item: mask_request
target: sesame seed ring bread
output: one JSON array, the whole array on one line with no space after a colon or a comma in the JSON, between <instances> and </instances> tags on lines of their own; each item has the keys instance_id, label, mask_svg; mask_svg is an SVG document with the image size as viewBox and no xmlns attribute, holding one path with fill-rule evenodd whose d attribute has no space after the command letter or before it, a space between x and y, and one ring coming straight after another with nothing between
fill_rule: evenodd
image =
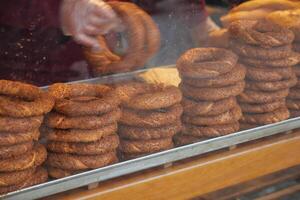
<instances>
[{"instance_id":1,"label":"sesame seed ring bread","mask_svg":"<svg viewBox=\"0 0 300 200\"><path fill-rule=\"evenodd\" d=\"M47 170L46 170L42 168L38 168L34 174L30 177L24 181L15 185L7 186L0 187L0 194L3 194L11 192L18 190L35 185L45 182L48 180L48 175Z\"/></svg>"},{"instance_id":2,"label":"sesame seed ring bread","mask_svg":"<svg viewBox=\"0 0 300 200\"><path fill-rule=\"evenodd\" d=\"M237 64L237 66L231 71L227 73L214 78L200 79L185 78L183 75L182 80L185 85L186 84L197 87L209 87L213 86L214 87L220 87L235 84L233 83L239 82L244 80L246 73L246 69L243 65L239 64Z\"/></svg>"},{"instance_id":3,"label":"sesame seed ring bread","mask_svg":"<svg viewBox=\"0 0 300 200\"><path fill-rule=\"evenodd\" d=\"M292 31L288 29L266 20L253 21L249 20L240 20L231 23L228 28L229 34L230 32L230 37L241 42L246 44L264 47L276 47L291 44L294 39L294 35Z\"/></svg>"},{"instance_id":4,"label":"sesame seed ring bread","mask_svg":"<svg viewBox=\"0 0 300 200\"><path fill-rule=\"evenodd\" d=\"M273 102L258 104L252 103L254 104L248 103L242 103L240 102L239 104L244 114L245 113L266 113L274 111L284 106L285 106L286 102L285 99L281 99Z\"/></svg>"},{"instance_id":5,"label":"sesame seed ring bread","mask_svg":"<svg viewBox=\"0 0 300 200\"><path fill-rule=\"evenodd\" d=\"M296 100L300 99L300 93L299 92L300 90L296 88L291 88L289 92L288 97L291 99L298 99Z\"/></svg>"},{"instance_id":6,"label":"sesame seed ring bread","mask_svg":"<svg viewBox=\"0 0 300 200\"><path fill-rule=\"evenodd\" d=\"M22 155L15 157L0 160L0 172L8 172L24 170L30 168L39 166L45 161L47 156L47 152L44 146L39 144L36 144L32 151L27 152Z\"/></svg>"},{"instance_id":7,"label":"sesame seed ring bread","mask_svg":"<svg viewBox=\"0 0 300 200\"><path fill-rule=\"evenodd\" d=\"M52 112L47 117L45 121L45 123L48 127L52 128L63 129L98 129L109 124L117 122L121 116L121 110L118 108L110 112L100 115L77 116L75 117L67 117L61 114Z\"/></svg>"},{"instance_id":8,"label":"sesame seed ring bread","mask_svg":"<svg viewBox=\"0 0 300 200\"><path fill-rule=\"evenodd\" d=\"M41 125L43 121L44 116L38 116L23 118L19 118L7 117L1 116L0 119L0 131L3 132L25 132L34 130L38 129Z\"/></svg>"},{"instance_id":9,"label":"sesame seed ring bread","mask_svg":"<svg viewBox=\"0 0 300 200\"><path fill-rule=\"evenodd\" d=\"M164 108L169 107L175 104L180 103L182 96L181 91L177 87L171 86L166 86L159 84L134 83L133 83L122 85L116 89L122 101L122 105L128 108L135 109L146 110L150 110Z\"/></svg>"},{"instance_id":10,"label":"sesame seed ring bread","mask_svg":"<svg viewBox=\"0 0 300 200\"><path fill-rule=\"evenodd\" d=\"M132 140L143 140L158 139L172 137L181 130L182 126L180 120L179 120L174 123L162 127L152 128L135 127L133 126L120 125L119 128L118 133L121 138Z\"/></svg>"},{"instance_id":11,"label":"sesame seed ring bread","mask_svg":"<svg viewBox=\"0 0 300 200\"><path fill-rule=\"evenodd\" d=\"M118 161L118 159L115 151L114 151L103 154L97 155L79 155L65 154L53 153L49 153L47 161L47 165L49 166L67 170L81 170L94 169L106 166L114 163Z\"/></svg>"},{"instance_id":12,"label":"sesame seed ring bread","mask_svg":"<svg viewBox=\"0 0 300 200\"><path fill-rule=\"evenodd\" d=\"M248 114L244 113L243 116L240 121L243 123L256 124L264 125L279 122L288 119L290 115L289 111L286 107L282 107L274 111L268 113L258 114Z\"/></svg>"},{"instance_id":13,"label":"sesame seed ring bread","mask_svg":"<svg viewBox=\"0 0 300 200\"><path fill-rule=\"evenodd\" d=\"M238 121L242 116L242 114L241 110L239 106L236 106L236 107L224 113L219 115L206 117L204 116L200 116L192 117L184 115L181 120L185 123L196 125L204 125L208 126L213 125L221 125L234 123Z\"/></svg>"},{"instance_id":14,"label":"sesame seed ring bread","mask_svg":"<svg viewBox=\"0 0 300 200\"><path fill-rule=\"evenodd\" d=\"M234 123L221 125L204 126L200 126L189 124L185 124L183 128L182 133L184 135L190 135L196 137L216 137L225 135L237 132L238 130L239 132L239 123L237 122Z\"/></svg>"},{"instance_id":15,"label":"sesame seed ring bread","mask_svg":"<svg viewBox=\"0 0 300 200\"><path fill-rule=\"evenodd\" d=\"M118 96L115 91L111 88L107 86L103 85L81 84L55 84L49 87L49 93L56 98L54 110L65 115L70 116L92 115L96 115L106 113L116 108L120 103ZM87 97L93 97L91 98L81 99L75 97Z\"/></svg>"},{"instance_id":16,"label":"sesame seed ring bread","mask_svg":"<svg viewBox=\"0 0 300 200\"><path fill-rule=\"evenodd\" d=\"M280 90L271 92L262 91L246 90L241 94L238 97L238 101L244 103L267 103L277 101L281 99L283 99L287 97L289 93L289 89L282 89L284 90Z\"/></svg>"},{"instance_id":17,"label":"sesame seed ring bread","mask_svg":"<svg viewBox=\"0 0 300 200\"><path fill-rule=\"evenodd\" d=\"M36 96L32 101L27 101L8 96L0 96L0 115L14 117L27 117L43 115L49 112L50 112L54 105L54 99L49 95L47 93L41 92L40 95Z\"/></svg>"},{"instance_id":18,"label":"sesame seed ring bread","mask_svg":"<svg viewBox=\"0 0 300 200\"><path fill-rule=\"evenodd\" d=\"M236 66L238 57L232 52L228 50L220 48L196 48L186 51L177 61L176 66L180 74L188 78L212 78L229 72Z\"/></svg>"},{"instance_id":19,"label":"sesame seed ring bread","mask_svg":"<svg viewBox=\"0 0 300 200\"><path fill-rule=\"evenodd\" d=\"M15 185L23 182L29 178L31 178L35 172L37 170L34 168L30 168L25 170L19 171L8 172L0 173L0 187Z\"/></svg>"},{"instance_id":20,"label":"sesame seed ring bread","mask_svg":"<svg viewBox=\"0 0 300 200\"><path fill-rule=\"evenodd\" d=\"M159 151L167 149L169 149L169 147L173 145L172 137L168 137L170 138L157 139L147 140L121 140L120 143L119 149L121 152L132 153L150 153Z\"/></svg>"},{"instance_id":21,"label":"sesame seed ring bread","mask_svg":"<svg viewBox=\"0 0 300 200\"><path fill-rule=\"evenodd\" d=\"M33 142L31 141L32 142L27 142L13 145L7 146L0 146L0 159L5 159L16 156L19 156L31 150L32 150L33 146Z\"/></svg>"},{"instance_id":22,"label":"sesame seed ring bread","mask_svg":"<svg viewBox=\"0 0 300 200\"><path fill-rule=\"evenodd\" d=\"M157 110L149 111L137 111L124 108L122 111L122 116L119 122L124 125L142 127L148 128L149 127L159 127L167 125L169 125L175 122L179 119L183 112L182 106L180 104L176 104L172 106L171 107Z\"/></svg>"},{"instance_id":23,"label":"sesame seed ring bread","mask_svg":"<svg viewBox=\"0 0 300 200\"><path fill-rule=\"evenodd\" d=\"M23 98L29 100L35 100L33 99L39 96L41 91L40 90L38 87L32 85L19 82L15 81L4 80L0 80L0 94L2 95L16 97Z\"/></svg>"},{"instance_id":24,"label":"sesame seed ring bread","mask_svg":"<svg viewBox=\"0 0 300 200\"><path fill-rule=\"evenodd\" d=\"M285 58L289 57L292 53L292 46L290 45L281 46L277 47L272 47L271 49L265 48L263 48L259 46L253 46L245 44L242 43L234 40L230 41L230 46L233 50L235 52L240 55L244 57L254 58L257 59L268 60Z\"/></svg>"},{"instance_id":25,"label":"sesame seed ring bread","mask_svg":"<svg viewBox=\"0 0 300 200\"><path fill-rule=\"evenodd\" d=\"M99 45L100 45L103 51L97 52L87 48L83 51L87 60L93 67L94 72L98 74L107 74L112 73L129 71L135 64L137 59L141 54L144 48L144 29L142 21L138 19L139 15L137 12L133 12L131 3L110 2L109 4L116 13L124 25L125 29L125 33L128 35L126 39L127 39L128 47L126 52L122 55L118 55L111 51L111 50L106 43L106 39L102 36L98 36ZM107 55L114 55L108 57ZM111 59L112 56L115 59ZM98 59L94 59L98 57ZM92 57L92 59L89 58Z\"/></svg>"},{"instance_id":26,"label":"sesame seed ring bread","mask_svg":"<svg viewBox=\"0 0 300 200\"><path fill-rule=\"evenodd\" d=\"M237 102L235 97L231 97L217 101L197 101L187 98L183 98L182 104L184 112L185 115L192 116L209 116L218 115L230 110L236 106L237 106Z\"/></svg>"},{"instance_id":27,"label":"sesame seed ring bread","mask_svg":"<svg viewBox=\"0 0 300 200\"><path fill-rule=\"evenodd\" d=\"M266 16L266 19L282 26L289 29L294 32L295 36L295 40L293 41L300 41L300 30L299 25L300 25L299 21L300 19L300 15L299 2L296 8L298 9L286 9L274 12L272 12Z\"/></svg>"},{"instance_id":28,"label":"sesame seed ring bread","mask_svg":"<svg viewBox=\"0 0 300 200\"><path fill-rule=\"evenodd\" d=\"M18 144L32 141L36 141L39 139L40 133L38 129L35 130L26 132L15 133L11 133L5 132L0 133L0 146L6 146Z\"/></svg>"},{"instance_id":29,"label":"sesame seed ring bread","mask_svg":"<svg viewBox=\"0 0 300 200\"><path fill-rule=\"evenodd\" d=\"M113 123L102 127L98 129L87 130L77 129L68 129L64 130L58 129L47 129L46 132L46 137L48 141L65 142L94 142L99 140L103 138L104 137L111 135L117 132L117 123Z\"/></svg>"},{"instance_id":30,"label":"sesame seed ring bread","mask_svg":"<svg viewBox=\"0 0 300 200\"><path fill-rule=\"evenodd\" d=\"M254 66L260 66L279 67L288 67L296 65L300 60L300 54L292 52L290 55L284 58L280 58L269 60L271 59L257 59L253 58L241 57L240 58L244 64Z\"/></svg>"},{"instance_id":31,"label":"sesame seed ring bread","mask_svg":"<svg viewBox=\"0 0 300 200\"><path fill-rule=\"evenodd\" d=\"M295 118L300 116L300 111L298 110L294 110L290 109L289 112L290 112L290 116L291 118Z\"/></svg>"},{"instance_id":32,"label":"sesame seed ring bread","mask_svg":"<svg viewBox=\"0 0 300 200\"><path fill-rule=\"evenodd\" d=\"M286 105L288 109L295 110L300 110L300 100L295 99L291 99L287 98L286 101Z\"/></svg>"},{"instance_id":33,"label":"sesame seed ring bread","mask_svg":"<svg viewBox=\"0 0 300 200\"><path fill-rule=\"evenodd\" d=\"M126 52L122 55L118 55L111 51L106 43L106 39L102 36L98 36L99 40L99 43L102 48L102 52L93 52L91 49L87 49L84 51L87 59L94 68L95 73L104 74L119 72L123 72L127 71L143 66L147 60L151 58L158 50L160 46L160 33L158 28L150 16L145 12L132 3L118 2L107 2L117 14L122 21L126 30L122 31L127 34L128 47Z\"/></svg>"},{"instance_id":34,"label":"sesame seed ring bread","mask_svg":"<svg viewBox=\"0 0 300 200\"><path fill-rule=\"evenodd\" d=\"M66 170L54 167L49 167L51 166L47 167L47 171L48 171L50 177L58 179L73 175L79 173L83 172L84 171L76 170Z\"/></svg>"},{"instance_id":35,"label":"sesame seed ring bread","mask_svg":"<svg viewBox=\"0 0 300 200\"><path fill-rule=\"evenodd\" d=\"M241 81L229 86L222 87L208 88L201 88L193 87L188 85L182 84L179 85L184 95L191 98L196 100L211 101L215 101L227 98L241 94L243 92L245 85L245 81Z\"/></svg>"},{"instance_id":36,"label":"sesame seed ring bread","mask_svg":"<svg viewBox=\"0 0 300 200\"><path fill-rule=\"evenodd\" d=\"M47 142L47 150L52 152L59 153L69 153L77 155L88 155L103 154L114 150L118 147L119 143L119 139L117 135L113 134L105 137L96 142L84 143L83 142L79 143L73 143L59 142L51 141Z\"/></svg>"},{"instance_id":37,"label":"sesame seed ring bread","mask_svg":"<svg viewBox=\"0 0 300 200\"><path fill-rule=\"evenodd\" d=\"M174 140L174 144L177 146L181 146L194 143L202 141L209 139L210 138L202 137L196 137L189 135L177 134L176 136L175 134Z\"/></svg>"},{"instance_id":38,"label":"sesame seed ring bread","mask_svg":"<svg viewBox=\"0 0 300 200\"><path fill-rule=\"evenodd\" d=\"M284 80L289 79L293 76L294 72L292 67L271 67L273 68L267 67L253 67L247 66L247 70L246 77L248 80L257 81L280 81ZM267 73L267 77L266 75Z\"/></svg>"},{"instance_id":39,"label":"sesame seed ring bread","mask_svg":"<svg viewBox=\"0 0 300 200\"><path fill-rule=\"evenodd\" d=\"M246 90L250 90L265 91L276 91L284 89L290 88L296 85L298 80L295 74L290 79L278 81L262 82L264 81L257 82L259 81L247 81L246 84Z\"/></svg>"}]
</instances>

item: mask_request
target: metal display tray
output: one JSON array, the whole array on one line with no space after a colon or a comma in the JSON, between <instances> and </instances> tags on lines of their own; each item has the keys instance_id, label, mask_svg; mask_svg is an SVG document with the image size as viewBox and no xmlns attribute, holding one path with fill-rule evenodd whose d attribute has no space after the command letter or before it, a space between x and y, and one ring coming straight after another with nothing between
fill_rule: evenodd
<instances>
[{"instance_id":1,"label":"metal display tray","mask_svg":"<svg viewBox=\"0 0 300 200\"><path fill-rule=\"evenodd\" d=\"M284 121L239 132L228 135L210 139L203 141L157 153L131 160L118 163L97 169L88 171L60 179L48 181L48 182L23 189L0 196L1 199L22 200L27 200L40 198L88 185L92 183L99 182L118 177L143 170L188 158L217 150L239 144L277 134L295 129L300 127L300 117L289 119ZM110 81L119 81L129 79L142 72L148 71L146 69L133 72L113 75L81 81L76 81L76 83L80 82L97 83L104 83ZM165 67L174 67L170 65ZM41 87L45 89L46 87Z\"/></svg>"}]
</instances>

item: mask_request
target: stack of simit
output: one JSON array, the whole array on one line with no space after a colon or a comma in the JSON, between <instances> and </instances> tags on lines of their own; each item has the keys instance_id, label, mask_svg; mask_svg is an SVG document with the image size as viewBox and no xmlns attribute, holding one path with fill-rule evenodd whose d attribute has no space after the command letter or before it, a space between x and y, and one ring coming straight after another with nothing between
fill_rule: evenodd
<instances>
[{"instance_id":1,"label":"stack of simit","mask_svg":"<svg viewBox=\"0 0 300 200\"><path fill-rule=\"evenodd\" d=\"M40 134L39 129L42 123L45 114L51 111L55 101L47 94L43 92L38 88L34 86L17 82L2 80L0 80L0 133L0 193L6 193L44 182L49 178L46 170L40 167L46 159L47 155L45 147L35 142L39 139Z\"/></svg>"},{"instance_id":2,"label":"stack of simit","mask_svg":"<svg viewBox=\"0 0 300 200\"><path fill-rule=\"evenodd\" d=\"M158 84L151 84L135 82L117 87L117 89L122 101L122 116L121 118L118 132L120 137L120 146L119 148L121 157L125 160L172 148L174 144L172 140L174 135L181 130L181 123L180 119L182 112L182 107L180 104L182 97L180 90L174 86L166 86Z\"/></svg>"},{"instance_id":3,"label":"stack of simit","mask_svg":"<svg viewBox=\"0 0 300 200\"><path fill-rule=\"evenodd\" d=\"M56 100L53 113L52 111L46 119L47 133L47 148L49 152L47 162L49 175L54 178L60 178L74 174L85 170L99 168L117 162L116 150L119 144L119 139L117 135L117 122L122 114L118 107L120 102L118 97L113 89L107 86L102 85L80 84L74 84L70 85L64 84L55 84L49 87L49 92Z\"/></svg>"},{"instance_id":4,"label":"stack of simit","mask_svg":"<svg viewBox=\"0 0 300 200\"><path fill-rule=\"evenodd\" d=\"M266 20L259 21L241 21L233 22L229 27L230 39L231 37L230 45L234 52L240 55L240 62L244 63L247 69L246 76L246 87L244 92L239 96L238 100L243 112L243 117L240 122L243 129L253 128L260 125L264 125L281 121L289 118L289 112L286 105L286 98L289 93L289 89L296 84L297 78L292 68L298 61L298 55L292 51L292 43L294 39L294 32Z\"/></svg>"},{"instance_id":5,"label":"stack of simit","mask_svg":"<svg viewBox=\"0 0 300 200\"><path fill-rule=\"evenodd\" d=\"M244 80L246 71L243 65L237 64L238 57L231 51L219 48L197 48L186 51L177 61L177 68L180 74L182 81L180 87L184 96L182 103L184 111L184 114L182 118L184 125L183 131L174 138L177 145L182 145L202 140L206 138L214 137L229 134L239 130L239 120L242 114L239 105L237 104L236 97L238 95L243 91L245 84Z\"/></svg>"}]
</instances>

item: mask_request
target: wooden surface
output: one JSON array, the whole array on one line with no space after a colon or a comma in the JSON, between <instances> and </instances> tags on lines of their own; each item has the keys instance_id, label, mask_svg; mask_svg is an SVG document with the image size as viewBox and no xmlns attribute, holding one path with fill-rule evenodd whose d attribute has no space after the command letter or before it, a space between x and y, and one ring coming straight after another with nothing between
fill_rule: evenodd
<instances>
[{"instance_id":1,"label":"wooden surface","mask_svg":"<svg viewBox=\"0 0 300 200\"><path fill-rule=\"evenodd\" d=\"M247 181L284 169L300 164L300 131L294 133L286 134L261 141L255 142L251 142L251 144L239 146L235 149L228 151L223 151L200 157L191 160L173 164L171 167L147 171L127 176L102 183L97 188L89 190L85 188L75 190L48 198L49 199L99 199L103 200L120 199L124 200L143 199L151 200L152 199L187 199L195 197L233 185Z\"/></svg>"},{"instance_id":2,"label":"wooden surface","mask_svg":"<svg viewBox=\"0 0 300 200\"><path fill-rule=\"evenodd\" d=\"M259 192L265 189L272 187L276 184L280 184L284 182L297 180L298 177L300 177L300 165L296 166L298 167L294 167L284 170L268 175L262 177L254 180L248 181L244 183L235 185L231 187L227 188L214 192L204 195L199 198L195 198L195 200L222 200L241 199L241 197L247 194L252 193ZM288 184L288 187L283 189L286 190L290 189ZM293 190L288 190L291 191Z\"/></svg>"}]
</instances>

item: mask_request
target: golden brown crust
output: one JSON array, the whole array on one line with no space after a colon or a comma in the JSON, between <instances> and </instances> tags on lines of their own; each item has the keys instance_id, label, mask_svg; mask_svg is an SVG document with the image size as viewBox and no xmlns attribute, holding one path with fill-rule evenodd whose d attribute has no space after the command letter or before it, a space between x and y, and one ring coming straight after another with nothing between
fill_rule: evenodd
<instances>
[{"instance_id":1,"label":"golden brown crust","mask_svg":"<svg viewBox=\"0 0 300 200\"><path fill-rule=\"evenodd\" d=\"M70 116L92 115L96 115L106 113L116 108L120 103L118 96L115 91L111 88L107 86L103 85L83 84L55 84L49 87L49 93L55 97L56 99L54 110L65 115ZM85 100L72 99L75 97L82 97L84 96L95 97Z\"/></svg>"},{"instance_id":2,"label":"golden brown crust","mask_svg":"<svg viewBox=\"0 0 300 200\"><path fill-rule=\"evenodd\" d=\"M100 115L79 116L73 117L67 117L61 114L57 113L50 113L47 117L45 121L45 123L48 127L60 129L98 129L109 124L116 123L119 119L121 116L121 110L118 108L110 112Z\"/></svg>"},{"instance_id":3,"label":"golden brown crust","mask_svg":"<svg viewBox=\"0 0 300 200\"><path fill-rule=\"evenodd\" d=\"M58 179L73 175L79 173L84 172L79 170L79 171L66 170L54 167L47 167L48 172L50 177Z\"/></svg>"},{"instance_id":4,"label":"golden brown crust","mask_svg":"<svg viewBox=\"0 0 300 200\"><path fill-rule=\"evenodd\" d=\"M15 185L7 186L0 187L0 194L3 194L18 190L24 188L34 185L36 185L47 181L48 179L48 175L47 170L46 170L43 168L38 168L34 174L29 178L24 181L24 182L19 183Z\"/></svg>"},{"instance_id":5,"label":"golden brown crust","mask_svg":"<svg viewBox=\"0 0 300 200\"><path fill-rule=\"evenodd\" d=\"M0 173L0 187L7 186L15 185L23 182L29 178L31 178L35 172L37 170L34 168L30 168L21 171L17 171L9 172Z\"/></svg>"},{"instance_id":6,"label":"golden brown crust","mask_svg":"<svg viewBox=\"0 0 300 200\"><path fill-rule=\"evenodd\" d=\"M38 129L36 130L31 131L27 132L15 133L10 133L4 132L0 133L0 146L9 145L13 145L23 143L25 142L36 141L39 139L40 133Z\"/></svg>"},{"instance_id":7,"label":"golden brown crust","mask_svg":"<svg viewBox=\"0 0 300 200\"><path fill-rule=\"evenodd\" d=\"M285 106L286 102L285 103L285 99L281 99L273 102L258 104L252 103L254 104L243 103L239 103L240 106L244 114L245 113L266 113L274 111L280 108L281 107Z\"/></svg>"},{"instance_id":8,"label":"golden brown crust","mask_svg":"<svg viewBox=\"0 0 300 200\"><path fill-rule=\"evenodd\" d=\"M172 137L168 137L170 138L157 139L145 140L121 140L120 143L119 149L121 152L130 153L148 153L157 152L163 150L169 149L173 144Z\"/></svg>"},{"instance_id":9,"label":"golden brown crust","mask_svg":"<svg viewBox=\"0 0 300 200\"><path fill-rule=\"evenodd\" d=\"M233 85L223 87L207 88L199 88L186 85L182 84L179 86L181 89L184 95L193 99L207 101L215 101L227 98L241 94L243 91L245 86L245 82L244 81L240 81Z\"/></svg>"},{"instance_id":10,"label":"golden brown crust","mask_svg":"<svg viewBox=\"0 0 300 200\"><path fill-rule=\"evenodd\" d=\"M179 134L174 137L174 142L176 146L181 146L194 143L202 141L209 139L210 138L202 137L196 137L189 135L185 135Z\"/></svg>"},{"instance_id":11,"label":"golden brown crust","mask_svg":"<svg viewBox=\"0 0 300 200\"><path fill-rule=\"evenodd\" d=\"M218 115L230 110L231 109L236 106L237 106L237 102L235 97L231 97L217 101L196 101L191 99L185 98L183 98L182 104L184 112L185 115L192 116L209 116Z\"/></svg>"},{"instance_id":12,"label":"golden brown crust","mask_svg":"<svg viewBox=\"0 0 300 200\"><path fill-rule=\"evenodd\" d=\"M171 137L173 136L180 131L182 127L180 119L174 123L166 126L154 128L135 127L131 126L121 125L119 127L118 133L121 138L135 140L139 140L158 139Z\"/></svg>"},{"instance_id":13,"label":"golden brown crust","mask_svg":"<svg viewBox=\"0 0 300 200\"><path fill-rule=\"evenodd\" d=\"M157 110L147 111L137 111L124 108L122 112L122 116L119 122L122 124L130 126L145 127L158 127L168 125L173 123L179 119L183 112L182 106L180 104L176 104L172 106L171 107Z\"/></svg>"},{"instance_id":14,"label":"golden brown crust","mask_svg":"<svg viewBox=\"0 0 300 200\"><path fill-rule=\"evenodd\" d=\"M117 132L117 123L113 123L102 127L98 129L89 130L73 129L59 130L61 129L47 129L46 132L46 137L48 141L67 142L94 142L99 140L106 136L111 135Z\"/></svg>"},{"instance_id":15,"label":"golden brown crust","mask_svg":"<svg viewBox=\"0 0 300 200\"><path fill-rule=\"evenodd\" d=\"M44 146L39 144L37 144L32 151L30 151L22 155L15 157L0 160L0 172L8 172L24 170L30 168L39 166L45 161L47 156L47 152Z\"/></svg>"},{"instance_id":16,"label":"golden brown crust","mask_svg":"<svg viewBox=\"0 0 300 200\"><path fill-rule=\"evenodd\" d=\"M290 115L289 112L289 111L286 107L282 107L272 112L260 114L245 114L245 112L242 118L241 117L241 121L242 123L257 124L264 125L279 122L288 119Z\"/></svg>"},{"instance_id":17,"label":"golden brown crust","mask_svg":"<svg viewBox=\"0 0 300 200\"><path fill-rule=\"evenodd\" d=\"M110 164L114 163L118 161L115 151L114 151L103 154L97 155L77 155L67 154L49 153L47 161L47 165L53 167L69 170L79 170L94 169L106 166Z\"/></svg>"},{"instance_id":18,"label":"golden brown crust","mask_svg":"<svg viewBox=\"0 0 300 200\"><path fill-rule=\"evenodd\" d=\"M290 57L292 54L292 46L290 45L275 47L271 48L271 49L248 45L237 41L232 40L231 42L230 40L230 46L233 50L233 51L242 56L250 58L260 59L265 60L269 60L285 58Z\"/></svg>"},{"instance_id":19,"label":"golden brown crust","mask_svg":"<svg viewBox=\"0 0 300 200\"><path fill-rule=\"evenodd\" d=\"M243 65L239 64L231 71L225 74L218 76L214 78L199 79L185 78L183 75L182 80L183 78L182 82L185 84L186 84L197 87L220 87L225 86L232 85L236 83L244 80L246 73L246 69Z\"/></svg>"},{"instance_id":20,"label":"golden brown crust","mask_svg":"<svg viewBox=\"0 0 300 200\"><path fill-rule=\"evenodd\" d=\"M169 107L180 102L182 98L182 94L178 88L173 86L165 86L161 84L157 84L135 83L130 83L132 84L127 84L117 87L117 92L121 98L122 102L122 105L128 108L134 109L149 110L164 108Z\"/></svg>"},{"instance_id":21,"label":"golden brown crust","mask_svg":"<svg viewBox=\"0 0 300 200\"><path fill-rule=\"evenodd\" d=\"M191 78L209 78L216 77L223 74L230 72L236 65L238 57L231 51L219 48L196 48L186 51L177 61L176 66L179 71L179 73L186 77Z\"/></svg>"},{"instance_id":22,"label":"golden brown crust","mask_svg":"<svg viewBox=\"0 0 300 200\"><path fill-rule=\"evenodd\" d=\"M252 45L267 47L274 47L286 45L292 43L294 39L294 33L288 29L278 25L266 20L254 21L248 21L242 20L244 21L238 21L232 22L228 28L229 34L230 32L230 37L240 41L247 44Z\"/></svg>"},{"instance_id":23,"label":"golden brown crust","mask_svg":"<svg viewBox=\"0 0 300 200\"><path fill-rule=\"evenodd\" d=\"M245 88L250 90L265 91L271 91L269 92L290 88L296 85L298 80L296 76L294 74L290 79L278 81L262 82L264 81L257 82L259 81L247 81L246 84Z\"/></svg>"},{"instance_id":24,"label":"golden brown crust","mask_svg":"<svg viewBox=\"0 0 300 200\"><path fill-rule=\"evenodd\" d=\"M15 99L15 97L4 96L0 96L0 115L14 117L25 117L38 116L43 115L49 112L50 112L54 105L54 100L51 96L46 93L39 93L41 94L36 97L34 97L34 99L30 101L27 101L19 99Z\"/></svg>"},{"instance_id":25,"label":"golden brown crust","mask_svg":"<svg viewBox=\"0 0 300 200\"><path fill-rule=\"evenodd\" d=\"M238 96L238 100L239 102L248 103L267 103L277 101L281 99L283 99L287 97L289 93L289 89L285 89L276 91L270 92L263 91L265 92L259 91L245 90L243 93Z\"/></svg>"},{"instance_id":26,"label":"golden brown crust","mask_svg":"<svg viewBox=\"0 0 300 200\"><path fill-rule=\"evenodd\" d=\"M52 152L59 153L69 153L77 155L89 155L102 154L113 151L114 150L118 147L119 143L119 139L117 135L115 133L114 135L110 135L103 138L98 141L94 142L84 143L76 143L56 142L53 141L47 142L47 150Z\"/></svg>"},{"instance_id":27,"label":"golden brown crust","mask_svg":"<svg viewBox=\"0 0 300 200\"><path fill-rule=\"evenodd\" d=\"M25 132L29 131L36 130L40 127L43 121L44 116L38 116L25 118L21 118L5 117L1 116L0 119L0 131L3 132Z\"/></svg>"},{"instance_id":28,"label":"golden brown crust","mask_svg":"<svg viewBox=\"0 0 300 200\"><path fill-rule=\"evenodd\" d=\"M18 97L26 99L31 100L40 95L41 90L37 87L32 85L19 82L15 81L4 80L0 80L0 94L9 96Z\"/></svg>"},{"instance_id":29,"label":"golden brown crust","mask_svg":"<svg viewBox=\"0 0 300 200\"><path fill-rule=\"evenodd\" d=\"M247 79L254 81L280 81L284 80L289 79L293 76L294 72L292 67L255 67L247 66L247 71L246 75ZM267 76L265 75L268 74Z\"/></svg>"},{"instance_id":30,"label":"golden brown crust","mask_svg":"<svg viewBox=\"0 0 300 200\"><path fill-rule=\"evenodd\" d=\"M187 123L195 125L204 125L208 126L213 125L221 125L234 123L238 121L242 116L242 114L241 110L239 106L237 106L232 109L222 114L214 116L207 116L209 117L202 116L198 116L190 117L185 115L182 117L182 121L185 123Z\"/></svg>"},{"instance_id":31,"label":"golden brown crust","mask_svg":"<svg viewBox=\"0 0 300 200\"><path fill-rule=\"evenodd\" d=\"M31 141L32 142L27 142L13 145L5 146L0 146L0 159L5 159L17 156L19 156L31 150L32 150L33 146L33 142Z\"/></svg>"},{"instance_id":32,"label":"golden brown crust","mask_svg":"<svg viewBox=\"0 0 300 200\"><path fill-rule=\"evenodd\" d=\"M239 124L238 122L234 122L236 123L220 125L204 126L200 126L189 124L185 124L183 128L182 133L184 135L190 135L196 137L216 137L225 135L237 132L238 130L239 132Z\"/></svg>"}]
</instances>

